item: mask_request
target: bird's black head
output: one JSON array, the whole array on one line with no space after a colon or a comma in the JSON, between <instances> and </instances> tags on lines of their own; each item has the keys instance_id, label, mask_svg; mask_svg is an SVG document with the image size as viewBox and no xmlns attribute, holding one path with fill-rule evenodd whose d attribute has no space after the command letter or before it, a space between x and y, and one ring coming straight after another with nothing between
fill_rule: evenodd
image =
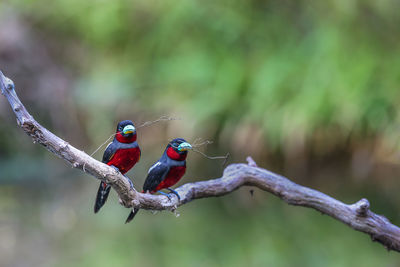
<instances>
[{"instance_id":1,"label":"bird's black head","mask_svg":"<svg viewBox=\"0 0 400 267\"><path fill-rule=\"evenodd\" d=\"M136 129L132 121L130 120L126 120L119 122L116 131L116 137L118 141L126 143L128 142L132 142L136 140Z\"/></svg>"},{"instance_id":2,"label":"bird's black head","mask_svg":"<svg viewBox=\"0 0 400 267\"><path fill-rule=\"evenodd\" d=\"M166 151L168 157L175 160L182 160L186 159L187 154L188 150L192 149L192 147L185 139L181 138L176 138L169 142L167 146Z\"/></svg>"}]
</instances>

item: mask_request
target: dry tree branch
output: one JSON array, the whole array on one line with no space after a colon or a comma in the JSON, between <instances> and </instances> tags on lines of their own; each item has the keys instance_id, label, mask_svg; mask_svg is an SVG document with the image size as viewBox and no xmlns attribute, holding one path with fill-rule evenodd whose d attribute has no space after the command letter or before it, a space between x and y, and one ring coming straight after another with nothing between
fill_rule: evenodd
<instances>
[{"instance_id":1,"label":"dry tree branch","mask_svg":"<svg viewBox=\"0 0 400 267\"><path fill-rule=\"evenodd\" d=\"M252 158L247 158L248 164L232 164L226 167L221 178L185 184L176 189L181 197L180 202L174 195L170 200L164 196L145 194L139 193L130 187L129 183L121 173L89 156L84 152L75 148L40 125L27 111L17 96L13 82L0 72L0 87L2 94L6 97L16 116L18 125L36 142L41 144L48 150L71 164L74 168L78 168L111 185L118 194L121 200L121 204L127 207L134 207L153 210L174 210L179 206L196 199L222 196L230 193L242 186L253 186L273 194L291 205L302 206L314 209L332 217L346 224L352 228L370 235L373 241L381 243L389 250L394 250L400 252L400 228L390 223L388 219L370 211L370 205L367 199L362 199L354 204L348 205L320 192L297 184L284 177L258 167Z\"/></svg>"}]
</instances>

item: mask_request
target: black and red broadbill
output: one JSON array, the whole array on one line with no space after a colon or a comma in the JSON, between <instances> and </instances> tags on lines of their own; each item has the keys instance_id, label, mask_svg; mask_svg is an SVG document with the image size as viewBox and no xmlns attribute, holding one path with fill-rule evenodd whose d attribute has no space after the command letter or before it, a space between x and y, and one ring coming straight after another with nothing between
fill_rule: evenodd
<instances>
[{"instance_id":1,"label":"black and red broadbill","mask_svg":"<svg viewBox=\"0 0 400 267\"><path fill-rule=\"evenodd\" d=\"M188 150L192 149L192 146L182 138L177 138L171 141L170 141L160 159L153 165L149 168L148 174L143 187L143 192L149 192L152 194L158 192L169 197L169 195L159 190L167 189L174 194L180 199L180 197L178 193L169 187L174 185L182 178L185 173L186 169L186 159ZM134 208L129 215L125 223L130 222L135 216L140 209Z\"/></svg>"},{"instance_id":2,"label":"black and red broadbill","mask_svg":"<svg viewBox=\"0 0 400 267\"><path fill-rule=\"evenodd\" d=\"M136 141L137 137L136 130L132 121L128 120L120 121L117 127L115 136L113 140L107 147L103 155L102 162L119 170L123 174L127 173L139 160L141 155L141 151ZM112 187L104 182L101 182L98 190L94 208L94 211L96 214L105 203L108 197L111 188ZM132 182L127 178L131 184L132 186Z\"/></svg>"}]
</instances>

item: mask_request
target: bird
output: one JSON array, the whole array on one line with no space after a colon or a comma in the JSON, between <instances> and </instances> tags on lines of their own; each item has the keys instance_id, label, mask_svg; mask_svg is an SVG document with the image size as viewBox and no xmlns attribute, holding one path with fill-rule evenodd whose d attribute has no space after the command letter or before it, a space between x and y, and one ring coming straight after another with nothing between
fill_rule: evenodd
<instances>
[{"instance_id":1,"label":"bird","mask_svg":"<svg viewBox=\"0 0 400 267\"><path fill-rule=\"evenodd\" d=\"M137 142L137 135L135 126L131 120L124 120L118 123L115 136L113 140L106 148L103 155L102 162L116 169L124 175L140 160L141 151ZM108 197L111 188L112 187L101 180L98 190L94 207L94 211L96 214L105 203ZM128 177L124 176L130 181L132 188L133 186L132 181Z\"/></svg>"},{"instance_id":2,"label":"bird","mask_svg":"<svg viewBox=\"0 0 400 267\"><path fill-rule=\"evenodd\" d=\"M178 193L169 187L175 185L184 176L186 169L186 159L188 152L193 147L184 138L176 138L168 143L165 150L160 159L149 168L147 177L144 183L142 193L148 192L152 194L159 193L165 195L169 198L171 196L159 190L168 189L171 193L175 194L180 201L180 197ZM135 216L139 210L138 208L134 208L130 213L125 223L129 223Z\"/></svg>"}]
</instances>

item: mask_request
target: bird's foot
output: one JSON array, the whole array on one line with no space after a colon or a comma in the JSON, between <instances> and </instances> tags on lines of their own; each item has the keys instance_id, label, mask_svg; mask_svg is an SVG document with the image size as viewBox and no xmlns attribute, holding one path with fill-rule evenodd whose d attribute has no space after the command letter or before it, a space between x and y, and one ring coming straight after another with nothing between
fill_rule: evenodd
<instances>
[{"instance_id":1,"label":"bird's foot","mask_svg":"<svg viewBox=\"0 0 400 267\"><path fill-rule=\"evenodd\" d=\"M166 196L169 200L170 202L171 200L171 199L170 195L166 193L161 191L162 190L157 191L157 193L160 193L162 195Z\"/></svg>"},{"instance_id":2,"label":"bird's foot","mask_svg":"<svg viewBox=\"0 0 400 267\"><path fill-rule=\"evenodd\" d=\"M127 179L130 184L130 189L134 189L134 187L133 183L130 179L129 177L124 174L122 175Z\"/></svg>"},{"instance_id":3,"label":"bird's foot","mask_svg":"<svg viewBox=\"0 0 400 267\"><path fill-rule=\"evenodd\" d=\"M109 166L113 168L119 173L120 171L116 166L112 165Z\"/></svg>"},{"instance_id":4,"label":"bird's foot","mask_svg":"<svg viewBox=\"0 0 400 267\"><path fill-rule=\"evenodd\" d=\"M130 189L134 189L134 187L133 182L128 178L130 177L127 177L124 173L123 176L127 179L130 184ZM109 166L113 168L119 173L120 173L120 171L116 166L112 165Z\"/></svg>"},{"instance_id":5,"label":"bird's foot","mask_svg":"<svg viewBox=\"0 0 400 267\"><path fill-rule=\"evenodd\" d=\"M127 179L130 184L130 189L133 190L134 188L133 182L125 175L124 175L126 179Z\"/></svg>"},{"instance_id":6,"label":"bird's foot","mask_svg":"<svg viewBox=\"0 0 400 267\"><path fill-rule=\"evenodd\" d=\"M177 196L178 200L180 201L181 200L180 196L177 191L174 190L170 188L167 188L167 190L171 191L169 192Z\"/></svg>"}]
</instances>

